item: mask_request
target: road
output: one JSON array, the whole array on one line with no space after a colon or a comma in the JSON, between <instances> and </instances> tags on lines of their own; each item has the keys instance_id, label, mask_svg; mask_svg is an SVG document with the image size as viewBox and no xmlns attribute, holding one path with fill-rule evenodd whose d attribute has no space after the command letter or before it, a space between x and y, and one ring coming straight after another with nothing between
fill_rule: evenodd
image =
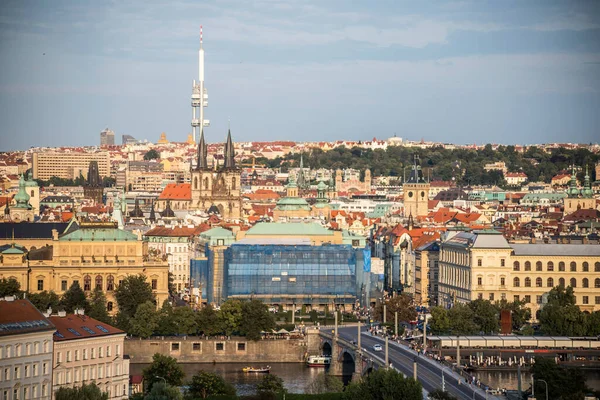
<instances>
[{"instance_id":1,"label":"road","mask_svg":"<svg viewBox=\"0 0 600 400\"><path fill-rule=\"evenodd\" d=\"M474 385L468 385L462 377L436 361L424 356L418 356L416 352L404 345L389 341L388 358L393 367L407 376L413 377L413 362L416 357L417 363L417 376L423 387L428 392L442 388L442 368L444 373L445 390L461 400L482 400L493 399L494 397ZM364 327L361 332L361 345L363 352L380 358L385 360L385 340L377 336L372 336ZM343 327L338 329L338 333L341 338L350 341L357 341L357 329L355 325L354 327ZM374 344L381 344L384 350L379 352L373 351L372 348Z\"/></svg>"}]
</instances>

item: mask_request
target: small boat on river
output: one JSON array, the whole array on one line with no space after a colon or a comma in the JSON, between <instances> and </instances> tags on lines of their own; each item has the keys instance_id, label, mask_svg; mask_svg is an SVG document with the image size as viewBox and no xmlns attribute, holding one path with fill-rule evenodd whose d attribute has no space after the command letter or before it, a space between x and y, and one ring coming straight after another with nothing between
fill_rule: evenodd
<instances>
[{"instance_id":1,"label":"small boat on river","mask_svg":"<svg viewBox=\"0 0 600 400\"><path fill-rule=\"evenodd\" d=\"M326 367L330 365L331 363L331 356L320 355L318 356L309 356L307 359L307 366L312 367Z\"/></svg>"},{"instance_id":2,"label":"small boat on river","mask_svg":"<svg viewBox=\"0 0 600 400\"><path fill-rule=\"evenodd\" d=\"M247 373L269 373L271 368L270 366L265 366L267 367L244 367L242 370Z\"/></svg>"}]
</instances>

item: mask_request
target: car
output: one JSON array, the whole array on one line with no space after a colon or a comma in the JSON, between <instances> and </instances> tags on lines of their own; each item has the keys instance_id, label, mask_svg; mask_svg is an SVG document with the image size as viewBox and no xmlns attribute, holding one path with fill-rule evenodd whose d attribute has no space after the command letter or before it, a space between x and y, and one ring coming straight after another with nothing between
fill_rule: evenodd
<instances>
[{"instance_id":1,"label":"car","mask_svg":"<svg viewBox=\"0 0 600 400\"><path fill-rule=\"evenodd\" d=\"M374 351L382 351L383 349L381 345L379 344L374 344L376 345L372 345L374 346L372 347Z\"/></svg>"}]
</instances>

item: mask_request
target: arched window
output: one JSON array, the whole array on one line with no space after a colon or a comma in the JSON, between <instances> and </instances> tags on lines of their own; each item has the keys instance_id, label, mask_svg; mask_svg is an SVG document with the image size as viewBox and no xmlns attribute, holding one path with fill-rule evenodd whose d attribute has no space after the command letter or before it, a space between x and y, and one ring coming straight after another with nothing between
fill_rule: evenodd
<instances>
[{"instance_id":1,"label":"arched window","mask_svg":"<svg viewBox=\"0 0 600 400\"><path fill-rule=\"evenodd\" d=\"M589 272L589 266L588 262L583 262L582 264L582 268L583 272Z\"/></svg>"},{"instance_id":2,"label":"arched window","mask_svg":"<svg viewBox=\"0 0 600 400\"><path fill-rule=\"evenodd\" d=\"M520 271L520 265L519 261L515 261L513 264L513 270L516 271Z\"/></svg>"},{"instance_id":3,"label":"arched window","mask_svg":"<svg viewBox=\"0 0 600 400\"><path fill-rule=\"evenodd\" d=\"M542 284L542 279L543 278L540 277L536 278L536 287L542 287L543 283Z\"/></svg>"},{"instance_id":4,"label":"arched window","mask_svg":"<svg viewBox=\"0 0 600 400\"><path fill-rule=\"evenodd\" d=\"M589 280L587 278L583 278L582 281L582 287L584 288L588 288L589 286Z\"/></svg>"},{"instance_id":5,"label":"arched window","mask_svg":"<svg viewBox=\"0 0 600 400\"><path fill-rule=\"evenodd\" d=\"M113 302L109 302L111 301L107 302L107 311L110 312L113 310Z\"/></svg>"},{"instance_id":6,"label":"arched window","mask_svg":"<svg viewBox=\"0 0 600 400\"><path fill-rule=\"evenodd\" d=\"M525 280L525 287L531 287L531 279L528 277L526 277Z\"/></svg>"},{"instance_id":7,"label":"arched window","mask_svg":"<svg viewBox=\"0 0 600 400\"><path fill-rule=\"evenodd\" d=\"M531 271L531 265L530 261L526 261L525 264L525 271Z\"/></svg>"},{"instance_id":8,"label":"arched window","mask_svg":"<svg viewBox=\"0 0 600 400\"><path fill-rule=\"evenodd\" d=\"M577 266L576 262L572 261L570 264L570 271L572 272L576 272L577 270Z\"/></svg>"},{"instance_id":9,"label":"arched window","mask_svg":"<svg viewBox=\"0 0 600 400\"><path fill-rule=\"evenodd\" d=\"M600 272L600 262L596 262L595 265L594 269L596 273L597 272Z\"/></svg>"},{"instance_id":10,"label":"arched window","mask_svg":"<svg viewBox=\"0 0 600 400\"><path fill-rule=\"evenodd\" d=\"M564 288L565 286L565 280L564 278L560 278L559 281L559 286Z\"/></svg>"},{"instance_id":11,"label":"arched window","mask_svg":"<svg viewBox=\"0 0 600 400\"><path fill-rule=\"evenodd\" d=\"M516 287L520 287L520 279L517 277L515 277L513 281L513 286Z\"/></svg>"},{"instance_id":12,"label":"arched window","mask_svg":"<svg viewBox=\"0 0 600 400\"><path fill-rule=\"evenodd\" d=\"M577 286L577 283L575 278L571 278L570 281L570 286L574 288Z\"/></svg>"},{"instance_id":13,"label":"arched window","mask_svg":"<svg viewBox=\"0 0 600 400\"><path fill-rule=\"evenodd\" d=\"M554 285L553 277L552 279L551 277L547 279L547 287L553 287Z\"/></svg>"},{"instance_id":14,"label":"arched window","mask_svg":"<svg viewBox=\"0 0 600 400\"><path fill-rule=\"evenodd\" d=\"M35 197L34 194L35 196L34 190L31 190L30 198L31 196L31 198Z\"/></svg>"},{"instance_id":15,"label":"arched window","mask_svg":"<svg viewBox=\"0 0 600 400\"><path fill-rule=\"evenodd\" d=\"M110 275L108 275L107 280L107 291L113 291L114 289L114 276Z\"/></svg>"},{"instance_id":16,"label":"arched window","mask_svg":"<svg viewBox=\"0 0 600 400\"><path fill-rule=\"evenodd\" d=\"M84 291L90 291L91 289L91 276L87 275L85 276L84 277Z\"/></svg>"},{"instance_id":17,"label":"arched window","mask_svg":"<svg viewBox=\"0 0 600 400\"><path fill-rule=\"evenodd\" d=\"M95 288L98 289L102 290L103 279L101 275L97 275L95 279Z\"/></svg>"},{"instance_id":18,"label":"arched window","mask_svg":"<svg viewBox=\"0 0 600 400\"><path fill-rule=\"evenodd\" d=\"M536 264L536 271L542 271L542 263L541 261L537 261Z\"/></svg>"},{"instance_id":19,"label":"arched window","mask_svg":"<svg viewBox=\"0 0 600 400\"><path fill-rule=\"evenodd\" d=\"M549 261L547 264L547 271L554 271L554 265L552 261Z\"/></svg>"},{"instance_id":20,"label":"arched window","mask_svg":"<svg viewBox=\"0 0 600 400\"><path fill-rule=\"evenodd\" d=\"M559 272L564 272L565 270L565 263L561 261L560 263L559 261Z\"/></svg>"},{"instance_id":21,"label":"arched window","mask_svg":"<svg viewBox=\"0 0 600 400\"><path fill-rule=\"evenodd\" d=\"M205 177L203 181L203 185L205 190L207 190L209 187L209 182L208 177Z\"/></svg>"},{"instance_id":22,"label":"arched window","mask_svg":"<svg viewBox=\"0 0 600 400\"><path fill-rule=\"evenodd\" d=\"M234 176L232 179L232 183L231 188L232 190L236 190L236 179Z\"/></svg>"},{"instance_id":23,"label":"arched window","mask_svg":"<svg viewBox=\"0 0 600 400\"><path fill-rule=\"evenodd\" d=\"M600 278L596 278L595 281L595 288L600 288Z\"/></svg>"}]
</instances>

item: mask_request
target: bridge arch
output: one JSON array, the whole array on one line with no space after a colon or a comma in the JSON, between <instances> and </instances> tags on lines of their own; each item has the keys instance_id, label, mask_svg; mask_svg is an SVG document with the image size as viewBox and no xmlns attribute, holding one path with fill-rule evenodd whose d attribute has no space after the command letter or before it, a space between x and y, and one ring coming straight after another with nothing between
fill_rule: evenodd
<instances>
[{"instance_id":1,"label":"bridge arch","mask_svg":"<svg viewBox=\"0 0 600 400\"><path fill-rule=\"evenodd\" d=\"M322 345L321 353L324 355L331 356L332 354L332 345L328 341L324 341Z\"/></svg>"}]
</instances>

